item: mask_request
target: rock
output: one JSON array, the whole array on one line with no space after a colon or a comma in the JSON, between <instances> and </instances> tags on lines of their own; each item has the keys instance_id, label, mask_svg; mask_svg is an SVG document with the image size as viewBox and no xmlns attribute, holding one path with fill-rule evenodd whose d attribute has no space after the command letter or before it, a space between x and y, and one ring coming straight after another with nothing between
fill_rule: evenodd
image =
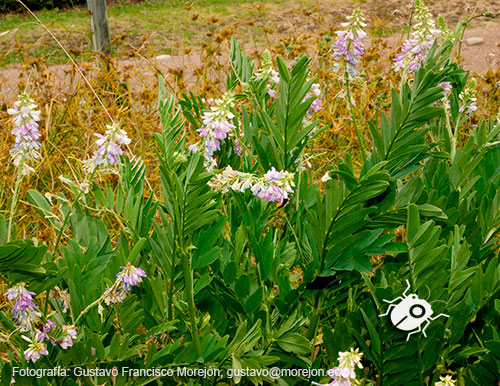
<instances>
[{"instance_id":1,"label":"rock","mask_svg":"<svg viewBox=\"0 0 500 386\"><path fill-rule=\"evenodd\" d=\"M484 38L478 37L470 37L472 38L467 38L465 41L468 46L470 46L479 45L484 43Z\"/></svg>"},{"instance_id":2,"label":"rock","mask_svg":"<svg viewBox=\"0 0 500 386\"><path fill-rule=\"evenodd\" d=\"M160 55L155 58L158 60L167 60L171 58L171 55Z\"/></svg>"}]
</instances>

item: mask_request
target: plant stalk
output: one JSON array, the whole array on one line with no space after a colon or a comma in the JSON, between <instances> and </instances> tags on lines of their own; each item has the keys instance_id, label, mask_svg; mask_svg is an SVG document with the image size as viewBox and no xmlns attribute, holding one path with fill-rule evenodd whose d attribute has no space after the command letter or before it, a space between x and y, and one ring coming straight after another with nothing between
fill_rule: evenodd
<instances>
[{"instance_id":1,"label":"plant stalk","mask_svg":"<svg viewBox=\"0 0 500 386\"><path fill-rule=\"evenodd\" d=\"M348 106L351 117L352 120L355 128L356 133L359 143L364 163L366 162L366 155L364 146L364 142L358 126L357 122L353 109L353 107L351 99L350 88L349 75L347 71L347 66L345 72L346 89L348 102Z\"/></svg>"},{"instance_id":2,"label":"plant stalk","mask_svg":"<svg viewBox=\"0 0 500 386\"><path fill-rule=\"evenodd\" d=\"M185 283L185 287L188 305L189 316L190 320L191 328L191 333L195 348L196 353L198 357L202 357L203 355L201 347L195 315L195 306L194 301L193 286L192 273L191 269L188 255L183 251L182 262Z\"/></svg>"},{"instance_id":3,"label":"plant stalk","mask_svg":"<svg viewBox=\"0 0 500 386\"><path fill-rule=\"evenodd\" d=\"M11 241L11 231L14 212L17 201L17 197L19 189L20 184L22 179L22 172L24 164L24 157L23 157L19 166L14 190L10 209L8 226L7 229L7 243Z\"/></svg>"}]
</instances>

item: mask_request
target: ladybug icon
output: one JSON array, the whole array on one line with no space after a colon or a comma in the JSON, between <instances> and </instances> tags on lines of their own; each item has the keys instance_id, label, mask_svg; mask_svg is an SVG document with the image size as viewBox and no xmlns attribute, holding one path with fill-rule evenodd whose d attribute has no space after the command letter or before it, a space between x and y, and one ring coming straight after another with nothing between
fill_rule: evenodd
<instances>
[{"instance_id":1,"label":"ladybug icon","mask_svg":"<svg viewBox=\"0 0 500 386\"><path fill-rule=\"evenodd\" d=\"M402 296L390 301L383 299L383 301L389 303L390 305L386 313L379 315L381 317L390 314L390 320L395 327L403 331L410 331L407 337L407 342L411 335L421 331L426 338L425 329L429 326L430 322L442 316L449 317L449 315L443 313L433 317L433 313L431 305L425 300L421 299L415 294L406 295L410 290L410 283L406 279L407 287ZM400 302L396 304L392 304L398 301Z\"/></svg>"}]
</instances>

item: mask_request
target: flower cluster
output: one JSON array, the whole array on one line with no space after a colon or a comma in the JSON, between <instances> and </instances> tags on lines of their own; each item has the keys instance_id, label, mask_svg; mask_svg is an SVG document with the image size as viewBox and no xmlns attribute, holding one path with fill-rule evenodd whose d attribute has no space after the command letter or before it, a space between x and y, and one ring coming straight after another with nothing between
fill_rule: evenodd
<instances>
[{"instance_id":1,"label":"flower cluster","mask_svg":"<svg viewBox=\"0 0 500 386\"><path fill-rule=\"evenodd\" d=\"M15 301L12 311L14 320L17 324L21 331L25 332L27 331L31 331L33 323L42 315L37 311L38 307L34 304L32 295L36 295L35 293L27 290L24 283L21 283L9 289L4 295L11 301Z\"/></svg>"},{"instance_id":2,"label":"flower cluster","mask_svg":"<svg viewBox=\"0 0 500 386\"><path fill-rule=\"evenodd\" d=\"M41 111L36 109L37 105L29 98L27 94L21 94L18 100L14 103L14 107L7 110L8 114L12 116L14 127L11 132L15 137L15 143L13 147L10 151L15 167L22 167L22 174L27 175L35 170L28 164L32 161L36 161L41 157L39 152L41 148L41 144L39 141L41 135L38 129L39 125Z\"/></svg>"},{"instance_id":3,"label":"flower cluster","mask_svg":"<svg viewBox=\"0 0 500 386\"><path fill-rule=\"evenodd\" d=\"M84 161L84 167L88 175L92 174L96 169L101 168L107 172L116 172L116 165L120 163L120 157L123 153L121 145L128 145L131 141L126 132L120 128L117 124L113 123L112 125L107 125L107 129L104 135L100 134L94 134L98 138L94 143L99 147L93 154L91 159Z\"/></svg>"},{"instance_id":4,"label":"flower cluster","mask_svg":"<svg viewBox=\"0 0 500 386\"><path fill-rule=\"evenodd\" d=\"M271 54L268 50L264 50L263 57L261 66L257 72L253 77L253 79L258 80L262 80L269 81L266 86L268 91L268 95L272 98L276 98L277 92L274 88L273 90L273 85L279 84L280 80L279 73L273 69L272 64L273 66Z\"/></svg>"},{"instance_id":5,"label":"flower cluster","mask_svg":"<svg viewBox=\"0 0 500 386\"><path fill-rule=\"evenodd\" d=\"M233 170L229 165L221 174L216 175L210 184L214 188L220 190L225 193L230 189L236 191L243 192L247 189L250 189L254 195L267 201L283 202L284 199L288 199L288 193L293 193L293 173L282 171L278 172L274 167L266 173L263 177L259 177L253 174Z\"/></svg>"},{"instance_id":6,"label":"flower cluster","mask_svg":"<svg viewBox=\"0 0 500 386\"><path fill-rule=\"evenodd\" d=\"M131 290L135 286L142 282L142 278L146 277L146 273L140 268L135 267L129 263L126 266L119 267L123 270L116 274L116 279L113 285L107 289L100 298L108 305L119 303L123 301ZM100 312L102 313L102 308L100 308Z\"/></svg>"},{"instance_id":7,"label":"flower cluster","mask_svg":"<svg viewBox=\"0 0 500 386\"><path fill-rule=\"evenodd\" d=\"M340 31L336 31L337 39L333 48L333 56L336 61L344 61L347 71L352 78L359 74L359 70L356 69L361 57L364 53L364 45L361 39L363 39L367 34L363 30L366 25L362 13L359 9L355 9L351 16L346 17L349 21L340 25L347 29ZM341 67L338 65L337 69Z\"/></svg>"},{"instance_id":8,"label":"flower cluster","mask_svg":"<svg viewBox=\"0 0 500 386\"><path fill-rule=\"evenodd\" d=\"M29 343L28 348L24 352L25 358L28 362L30 360L34 363L43 355L48 355L47 345L46 345L43 333L37 333L33 339L23 336L21 337Z\"/></svg>"},{"instance_id":9,"label":"flower cluster","mask_svg":"<svg viewBox=\"0 0 500 386\"><path fill-rule=\"evenodd\" d=\"M476 86L475 80L471 80L468 84L466 88L460 93L459 98L464 104L459 108L460 113L472 114L478 109L476 93L475 88L475 84Z\"/></svg>"},{"instance_id":10,"label":"flower cluster","mask_svg":"<svg viewBox=\"0 0 500 386\"><path fill-rule=\"evenodd\" d=\"M455 379L454 381L451 375L447 375L445 376L440 376L439 378L440 380L434 384L436 385L434 386L455 386Z\"/></svg>"},{"instance_id":11,"label":"flower cluster","mask_svg":"<svg viewBox=\"0 0 500 386\"><path fill-rule=\"evenodd\" d=\"M210 111L203 112L202 118L203 126L197 130L200 137L204 139L204 153L206 165L211 169L214 165L214 161L213 156L214 152L220 150L220 145L222 141L229 137L233 137L235 134L234 130L236 126L230 121L235 117L231 110L234 108L234 97L231 93L227 93L221 98L216 100L216 106L212 107ZM241 148L237 139L234 139L234 149L237 154L241 154Z\"/></svg>"},{"instance_id":12,"label":"flower cluster","mask_svg":"<svg viewBox=\"0 0 500 386\"><path fill-rule=\"evenodd\" d=\"M453 88L450 82L442 82L436 85L439 86L443 88L444 96L445 97L441 98L441 101L445 103L445 104L449 109L449 103L448 98L451 93L452 88ZM439 101L437 101L433 104L437 105Z\"/></svg>"},{"instance_id":13,"label":"flower cluster","mask_svg":"<svg viewBox=\"0 0 500 386\"><path fill-rule=\"evenodd\" d=\"M312 103L308 111L308 114L312 114L312 112L318 112L323 108L322 104L322 100L320 99L319 98L321 94L320 85L317 83L313 83L311 86L311 91L307 93L303 101L304 102L308 99L312 97L316 97Z\"/></svg>"},{"instance_id":14,"label":"flower cluster","mask_svg":"<svg viewBox=\"0 0 500 386\"><path fill-rule=\"evenodd\" d=\"M425 60L429 51L437 37L441 35L441 31L435 28L435 23L429 11L422 0L415 0L414 8L415 10L415 23L412 37L404 42L401 48L401 52L397 54L394 60L394 71L409 71L414 72L419 69Z\"/></svg>"},{"instance_id":15,"label":"flower cluster","mask_svg":"<svg viewBox=\"0 0 500 386\"><path fill-rule=\"evenodd\" d=\"M63 325L62 328L62 340L58 344L62 347L60 348L66 349L72 346L77 334L77 331L75 326L71 325Z\"/></svg>"},{"instance_id":16,"label":"flower cluster","mask_svg":"<svg viewBox=\"0 0 500 386\"><path fill-rule=\"evenodd\" d=\"M210 186L225 193L230 189L235 191L244 192L248 188L255 196L267 201L279 202L281 203L289 197L289 193L293 193L294 182L293 181L294 174L286 171L277 171L273 166L264 176L259 177L251 173L246 173L233 170L229 165L210 182Z\"/></svg>"},{"instance_id":17,"label":"flower cluster","mask_svg":"<svg viewBox=\"0 0 500 386\"><path fill-rule=\"evenodd\" d=\"M292 188L294 185L293 178L294 174L284 171L277 171L273 166L263 177L263 178L252 186L251 190L254 195L266 201L282 202L288 198L288 193L294 193Z\"/></svg>"},{"instance_id":18,"label":"flower cluster","mask_svg":"<svg viewBox=\"0 0 500 386\"><path fill-rule=\"evenodd\" d=\"M339 358L338 356L339 365L327 371L327 374L333 379L327 386L350 386L352 381L356 381L355 367L362 368L361 359L363 354L359 352L359 348L355 350L351 348L350 351L343 352L339 352Z\"/></svg>"},{"instance_id":19,"label":"flower cluster","mask_svg":"<svg viewBox=\"0 0 500 386\"><path fill-rule=\"evenodd\" d=\"M446 97L451 93L452 87L451 83L449 82L442 82L437 85L443 88L445 97Z\"/></svg>"},{"instance_id":20,"label":"flower cluster","mask_svg":"<svg viewBox=\"0 0 500 386\"><path fill-rule=\"evenodd\" d=\"M32 339L22 335L23 339L30 343L24 353L26 360L31 360L34 364L43 355L48 355L48 353L46 341L50 341L53 346L59 345L63 349L67 349L72 346L77 335L77 330L75 326L71 325L62 325L62 328L58 328L55 322L48 320L42 331L36 330L32 331Z\"/></svg>"},{"instance_id":21,"label":"flower cluster","mask_svg":"<svg viewBox=\"0 0 500 386\"><path fill-rule=\"evenodd\" d=\"M55 289L50 290L49 293L49 298L52 299L56 299L59 303L61 307L62 312L65 313L70 309L70 296L67 290L62 290L57 286L53 288Z\"/></svg>"},{"instance_id":22,"label":"flower cluster","mask_svg":"<svg viewBox=\"0 0 500 386\"><path fill-rule=\"evenodd\" d=\"M41 313L37 311L38 307L34 304L32 296L36 294L27 290L23 282L9 289L4 295L8 300L15 301L12 311L15 321L18 325L21 332L30 332L31 338L23 335L21 337L29 343L28 347L24 352L26 360L30 360L34 363L43 355L48 355L48 350L45 341L50 341L53 346L59 345L62 349L66 349L72 346L77 334L76 327L63 325L62 328L58 328L56 323L48 319L46 323L41 329L35 325L41 325Z\"/></svg>"}]
</instances>

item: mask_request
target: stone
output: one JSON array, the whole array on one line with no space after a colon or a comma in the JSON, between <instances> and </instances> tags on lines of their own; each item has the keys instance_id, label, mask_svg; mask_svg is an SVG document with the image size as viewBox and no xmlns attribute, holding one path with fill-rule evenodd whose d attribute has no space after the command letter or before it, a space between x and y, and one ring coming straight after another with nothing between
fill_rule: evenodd
<instances>
[{"instance_id":1,"label":"stone","mask_svg":"<svg viewBox=\"0 0 500 386\"><path fill-rule=\"evenodd\" d=\"M466 44L469 46L479 45L484 43L484 38L478 37L470 37L465 40Z\"/></svg>"}]
</instances>

